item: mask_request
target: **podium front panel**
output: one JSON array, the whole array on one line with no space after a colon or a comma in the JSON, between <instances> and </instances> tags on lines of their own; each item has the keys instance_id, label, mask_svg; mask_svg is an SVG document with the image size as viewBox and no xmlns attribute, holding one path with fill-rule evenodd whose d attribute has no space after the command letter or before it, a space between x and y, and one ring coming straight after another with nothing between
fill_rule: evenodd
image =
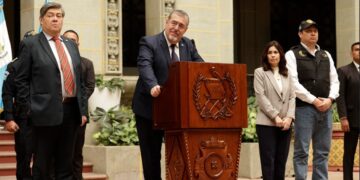
<instances>
[{"instance_id":1,"label":"podium front panel","mask_svg":"<svg viewBox=\"0 0 360 180\"><path fill-rule=\"evenodd\" d=\"M164 85L160 96L154 99L154 127L164 129L212 128L242 128L247 126L247 88L246 65L240 64L203 63L187 62L179 62L171 65L169 72L170 72L168 80Z\"/></svg>"}]
</instances>

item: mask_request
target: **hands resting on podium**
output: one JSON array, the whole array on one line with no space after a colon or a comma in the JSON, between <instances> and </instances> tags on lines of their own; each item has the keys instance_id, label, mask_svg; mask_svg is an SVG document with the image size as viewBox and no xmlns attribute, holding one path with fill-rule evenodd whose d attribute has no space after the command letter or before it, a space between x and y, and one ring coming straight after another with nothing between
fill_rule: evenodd
<instances>
[{"instance_id":1,"label":"hands resting on podium","mask_svg":"<svg viewBox=\"0 0 360 180\"><path fill-rule=\"evenodd\" d=\"M155 85L155 86L151 88L150 93L152 97L158 97L159 96L161 92L161 88L160 85Z\"/></svg>"}]
</instances>

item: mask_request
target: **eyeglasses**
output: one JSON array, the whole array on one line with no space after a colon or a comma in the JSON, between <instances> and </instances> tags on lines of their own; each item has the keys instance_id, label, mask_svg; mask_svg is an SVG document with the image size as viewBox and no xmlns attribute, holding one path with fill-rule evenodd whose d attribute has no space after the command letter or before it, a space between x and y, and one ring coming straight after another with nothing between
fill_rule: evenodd
<instances>
[{"instance_id":1,"label":"eyeglasses","mask_svg":"<svg viewBox=\"0 0 360 180\"><path fill-rule=\"evenodd\" d=\"M174 27L178 26L179 29L182 30L186 29L188 27L186 25L174 20L171 20L170 23L171 26Z\"/></svg>"}]
</instances>

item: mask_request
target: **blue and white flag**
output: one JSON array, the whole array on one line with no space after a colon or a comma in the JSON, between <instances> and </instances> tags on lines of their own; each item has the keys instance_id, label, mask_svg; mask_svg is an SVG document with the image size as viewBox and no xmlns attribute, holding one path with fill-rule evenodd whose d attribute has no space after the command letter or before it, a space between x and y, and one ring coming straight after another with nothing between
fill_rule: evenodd
<instances>
[{"instance_id":1,"label":"blue and white flag","mask_svg":"<svg viewBox=\"0 0 360 180\"><path fill-rule=\"evenodd\" d=\"M7 66L7 65L12 59L12 55L11 46L9 38L6 24L3 9L3 0L0 0L0 112L4 111L3 110L3 103L1 95L2 94L2 90L3 82L5 78L5 73Z\"/></svg>"}]
</instances>

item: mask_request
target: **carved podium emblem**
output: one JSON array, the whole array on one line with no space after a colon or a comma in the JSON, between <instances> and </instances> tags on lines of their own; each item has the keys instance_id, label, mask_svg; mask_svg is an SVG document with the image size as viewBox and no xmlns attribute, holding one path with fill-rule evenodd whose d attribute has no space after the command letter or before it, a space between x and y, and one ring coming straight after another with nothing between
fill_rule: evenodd
<instances>
[{"instance_id":1,"label":"carved podium emblem","mask_svg":"<svg viewBox=\"0 0 360 180\"><path fill-rule=\"evenodd\" d=\"M213 120L221 119L225 119L230 117L233 115L232 108L236 102L238 97L237 98L237 93L236 86L234 82L230 76L229 72L224 73L223 77L216 71L215 67L210 67L210 73L213 77L206 77L202 74L198 74L197 78L193 86L193 100L196 108L200 115L204 119L215 119Z\"/></svg>"},{"instance_id":2,"label":"carved podium emblem","mask_svg":"<svg viewBox=\"0 0 360 180\"><path fill-rule=\"evenodd\" d=\"M195 178L202 179L204 178L209 179L218 178L223 175L225 171L234 169L232 156L228 152L227 148L227 144L222 140L216 139L214 137L210 137L210 140L203 141L201 142L200 153L196 156L195 163L194 173Z\"/></svg>"}]
</instances>

